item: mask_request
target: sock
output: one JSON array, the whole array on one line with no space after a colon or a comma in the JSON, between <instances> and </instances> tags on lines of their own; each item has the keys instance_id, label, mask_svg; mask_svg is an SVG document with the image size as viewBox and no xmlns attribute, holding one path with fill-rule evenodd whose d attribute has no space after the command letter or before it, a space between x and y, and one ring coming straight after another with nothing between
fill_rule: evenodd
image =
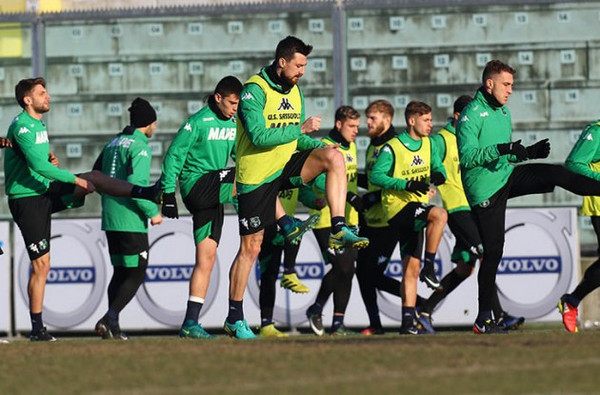
<instances>
[{"instance_id":1,"label":"sock","mask_svg":"<svg viewBox=\"0 0 600 395\"><path fill-rule=\"evenodd\" d=\"M229 299L229 314L227 318L227 322L230 324L236 324L234 323L238 321L244 319L243 310L243 300L239 301L236 301Z\"/></svg>"},{"instance_id":2,"label":"sock","mask_svg":"<svg viewBox=\"0 0 600 395\"><path fill-rule=\"evenodd\" d=\"M572 306L576 308L578 308L579 304L580 304L580 300L571 294L566 294L565 298L567 303Z\"/></svg>"},{"instance_id":3,"label":"sock","mask_svg":"<svg viewBox=\"0 0 600 395\"><path fill-rule=\"evenodd\" d=\"M108 324L112 327L120 326L119 325L119 313L111 308L110 307L105 316L106 316L108 320Z\"/></svg>"},{"instance_id":4,"label":"sock","mask_svg":"<svg viewBox=\"0 0 600 395\"><path fill-rule=\"evenodd\" d=\"M184 319L184 323L187 321L193 321L194 323L198 323L199 315L203 306L204 298L196 297L191 295L187 303L187 307L186 314Z\"/></svg>"},{"instance_id":5,"label":"sock","mask_svg":"<svg viewBox=\"0 0 600 395\"><path fill-rule=\"evenodd\" d=\"M346 226L345 220L346 219L342 216L331 217L331 225L332 223L331 232L334 234L340 232L342 229L342 227Z\"/></svg>"},{"instance_id":6,"label":"sock","mask_svg":"<svg viewBox=\"0 0 600 395\"><path fill-rule=\"evenodd\" d=\"M436 254L435 252L431 253L426 251L424 255L424 266L431 265L431 267L434 267L435 256Z\"/></svg>"},{"instance_id":7,"label":"sock","mask_svg":"<svg viewBox=\"0 0 600 395\"><path fill-rule=\"evenodd\" d=\"M294 224L293 217L286 215L285 215L278 220L277 219L277 223L282 230L287 234L289 230L290 231Z\"/></svg>"},{"instance_id":8,"label":"sock","mask_svg":"<svg viewBox=\"0 0 600 395\"><path fill-rule=\"evenodd\" d=\"M414 326L415 308L413 307L402 306L402 327L405 328L409 328L413 326Z\"/></svg>"},{"instance_id":9,"label":"sock","mask_svg":"<svg viewBox=\"0 0 600 395\"><path fill-rule=\"evenodd\" d=\"M382 328L382 326L379 313L379 310L376 305L375 307L370 307L367 309L367 313L369 318L370 326L372 328Z\"/></svg>"},{"instance_id":10,"label":"sock","mask_svg":"<svg viewBox=\"0 0 600 395\"><path fill-rule=\"evenodd\" d=\"M344 319L344 315L334 314L333 317L332 325L331 329L333 333L335 331L339 328L343 326Z\"/></svg>"},{"instance_id":11,"label":"sock","mask_svg":"<svg viewBox=\"0 0 600 395\"><path fill-rule=\"evenodd\" d=\"M34 313L30 312L30 315L32 327L32 333L34 334L39 332L43 327L42 312L38 313Z\"/></svg>"},{"instance_id":12,"label":"sock","mask_svg":"<svg viewBox=\"0 0 600 395\"><path fill-rule=\"evenodd\" d=\"M485 321L493 319L492 318L492 314L491 310L484 310L486 311L481 311L479 312L477 317L476 322L480 323L484 323Z\"/></svg>"},{"instance_id":13,"label":"sock","mask_svg":"<svg viewBox=\"0 0 600 395\"><path fill-rule=\"evenodd\" d=\"M261 318L261 327L264 327L273 324L273 322L271 318Z\"/></svg>"}]
</instances>

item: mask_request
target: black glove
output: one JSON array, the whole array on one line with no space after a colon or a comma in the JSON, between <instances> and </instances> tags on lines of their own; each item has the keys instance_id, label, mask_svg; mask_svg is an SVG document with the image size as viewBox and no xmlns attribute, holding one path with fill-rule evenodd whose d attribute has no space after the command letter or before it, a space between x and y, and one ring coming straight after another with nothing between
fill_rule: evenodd
<instances>
[{"instance_id":1,"label":"black glove","mask_svg":"<svg viewBox=\"0 0 600 395\"><path fill-rule=\"evenodd\" d=\"M521 140L517 140L519 141L514 142L498 144L497 148L500 155L506 155L510 154L514 155L518 161L522 161L528 159L528 153L526 148L521 144Z\"/></svg>"},{"instance_id":2,"label":"black glove","mask_svg":"<svg viewBox=\"0 0 600 395\"><path fill-rule=\"evenodd\" d=\"M163 194L162 215L169 218L179 218L176 198L174 192L170 193L165 193Z\"/></svg>"},{"instance_id":3,"label":"black glove","mask_svg":"<svg viewBox=\"0 0 600 395\"><path fill-rule=\"evenodd\" d=\"M526 147L527 153L529 159L542 159L548 157L551 149L550 144L547 138L542 140L530 146Z\"/></svg>"},{"instance_id":4,"label":"black glove","mask_svg":"<svg viewBox=\"0 0 600 395\"><path fill-rule=\"evenodd\" d=\"M429 190L429 184L421 181L410 180L406 185L405 190L417 194L417 196L421 196L427 194Z\"/></svg>"},{"instance_id":5,"label":"black glove","mask_svg":"<svg viewBox=\"0 0 600 395\"><path fill-rule=\"evenodd\" d=\"M363 209L363 204L362 200L360 196L350 191L347 192L346 200L356 211L361 212Z\"/></svg>"},{"instance_id":6,"label":"black glove","mask_svg":"<svg viewBox=\"0 0 600 395\"><path fill-rule=\"evenodd\" d=\"M363 206L363 210L367 210L376 204L380 203L381 201L381 190L376 190L378 191L369 192L363 195L362 198Z\"/></svg>"},{"instance_id":7,"label":"black glove","mask_svg":"<svg viewBox=\"0 0 600 395\"><path fill-rule=\"evenodd\" d=\"M431 183L432 183L436 186L443 184L446 180L445 176L440 172L433 172L435 173L431 173L430 178Z\"/></svg>"}]
</instances>

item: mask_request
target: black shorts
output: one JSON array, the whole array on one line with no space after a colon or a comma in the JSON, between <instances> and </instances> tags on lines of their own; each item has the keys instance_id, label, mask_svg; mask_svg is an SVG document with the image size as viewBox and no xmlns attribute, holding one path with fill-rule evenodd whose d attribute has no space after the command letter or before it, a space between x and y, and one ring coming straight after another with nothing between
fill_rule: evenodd
<instances>
[{"instance_id":1,"label":"black shorts","mask_svg":"<svg viewBox=\"0 0 600 395\"><path fill-rule=\"evenodd\" d=\"M231 195L235 178L235 172L233 167L221 170L213 171L206 174L197 181L191 191L183 198L183 202L193 218L193 228L195 243L199 243L207 237L209 237L218 243L220 240L224 217L224 208L222 203L231 201Z\"/></svg>"},{"instance_id":2,"label":"black shorts","mask_svg":"<svg viewBox=\"0 0 600 395\"><path fill-rule=\"evenodd\" d=\"M390 226L382 227L372 227L364 226L360 228L360 236L368 238L370 242L367 248L359 250L357 264L366 265L370 268L376 267L384 269L380 272L384 272L388 264L398 241L397 234L391 230Z\"/></svg>"},{"instance_id":3,"label":"black shorts","mask_svg":"<svg viewBox=\"0 0 600 395\"><path fill-rule=\"evenodd\" d=\"M31 260L37 259L50 251L51 225L51 214L74 206L78 206L83 203L83 199L78 200L73 197L75 185L61 182L51 182L48 191L42 195L13 199L9 199L9 209L14 220L20 230L26 246L28 254Z\"/></svg>"},{"instance_id":4,"label":"black shorts","mask_svg":"<svg viewBox=\"0 0 600 395\"><path fill-rule=\"evenodd\" d=\"M141 264L147 263L149 251L148 233L110 231L106 231L109 252L112 265L118 267L137 267Z\"/></svg>"},{"instance_id":5,"label":"black shorts","mask_svg":"<svg viewBox=\"0 0 600 395\"><path fill-rule=\"evenodd\" d=\"M473 266L478 258L482 255L483 249L480 236L472 215L471 211L466 210L451 213L448 217L448 225L452 233L455 237L456 241L451 258L452 262L462 261Z\"/></svg>"},{"instance_id":6,"label":"black shorts","mask_svg":"<svg viewBox=\"0 0 600 395\"><path fill-rule=\"evenodd\" d=\"M422 230L426 227L428 214L434 206L423 203L411 202L406 205L401 211L388 221L392 230L395 234L400 244L400 248L401 256L404 257L409 255L417 258L421 258L424 239Z\"/></svg>"},{"instance_id":7,"label":"black shorts","mask_svg":"<svg viewBox=\"0 0 600 395\"><path fill-rule=\"evenodd\" d=\"M302 169L312 150L305 150L294 153L285 166L280 176L269 183L265 183L250 192L238 195L238 210L240 235L244 236L256 233L275 223L275 212L276 202L278 191L298 187L303 184L300 176Z\"/></svg>"}]
</instances>

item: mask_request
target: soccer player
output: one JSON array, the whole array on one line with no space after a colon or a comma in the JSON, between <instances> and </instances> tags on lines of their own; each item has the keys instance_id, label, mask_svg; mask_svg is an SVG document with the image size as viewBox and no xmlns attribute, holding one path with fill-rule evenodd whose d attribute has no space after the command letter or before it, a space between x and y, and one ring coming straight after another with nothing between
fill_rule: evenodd
<instances>
[{"instance_id":1,"label":"soccer player","mask_svg":"<svg viewBox=\"0 0 600 395\"><path fill-rule=\"evenodd\" d=\"M600 181L600 119L587 125L583 130L578 140L566 160L566 168L574 172ZM558 306L566 330L570 332L578 332L577 322L578 314L578 307L583 298L600 286L600 258L587 268L582 279L573 292L565 294L559 299ZM598 240L598 251L600 255L600 196L584 196L581 214L589 216Z\"/></svg>"},{"instance_id":2,"label":"soccer player","mask_svg":"<svg viewBox=\"0 0 600 395\"><path fill-rule=\"evenodd\" d=\"M113 274L108 287L108 312L96 323L95 330L103 339L128 340L127 335L121 331L119 323L119 314L135 295L144 280L149 257L149 248L147 224L149 218L152 225L160 225L163 221L156 204L146 200L118 197L103 194L102 199L102 228L106 233L111 262L113 266ZM130 124L106 145L97 160L94 168L111 177L123 180L139 185L149 185L152 154L148 142L156 129L156 112L149 102L138 97L130 105Z\"/></svg>"},{"instance_id":3,"label":"soccer player","mask_svg":"<svg viewBox=\"0 0 600 395\"><path fill-rule=\"evenodd\" d=\"M445 182L446 174L435 146L431 143L429 136L432 126L431 107L422 102L410 101L405 110L406 130L396 137L388 141L381 150L370 174L369 181L382 188L383 209L391 231L399 240L403 264L402 299L402 319L401 334L418 334L416 323L417 278L419 278L430 288L440 290L441 286L435 274L434 261L447 219L446 210L428 204L430 184L439 185ZM424 228L426 231L424 267L419 271Z\"/></svg>"},{"instance_id":4,"label":"soccer player","mask_svg":"<svg viewBox=\"0 0 600 395\"><path fill-rule=\"evenodd\" d=\"M293 36L289 36L279 42L275 54L275 60L247 81L242 92L238 116L237 150L236 155L236 178L239 208L240 247L230 271L229 312L223 329L230 335L244 340L256 337L244 319L242 303L250 271L259 254L265 228L276 222L287 233L301 234L310 228L311 223L299 227L287 216L277 198L279 190L292 188L308 182L324 171L327 175L327 199L331 207L332 227L329 243L333 248L360 247L367 245L369 240L357 236L345 225L344 208L346 196L346 179L343 155L332 145L324 147L322 143L307 136L320 128L320 117L311 116L305 120L303 94L297 83L304 74L308 56L312 50L312 46Z\"/></svg>"},{"instance_id":5,"label":"soccer player","mask_svg":"<svg viewBox=\"0 0 600 395\"><path fill-rule=\"evenodd\" d=\"M333 292L334 309L332 324L329 333L333 335L344 335L348 333L344 325L344 316L350 297L357 253L355 248L329 249L328 237L331 232L331 219L329 205L318 211L311 209L310 214L316 213L320 214L320 221L312 228L326 263L331 264L331 268L323 278L315 301L307 310L306 314L311 328L316 335L321 336L324 332L322 322L322 310L329 297ZM357 187L357 154L355 141L360 123L360 114L350 106L340 106L335 113L335 124L327 136L320 141L328 145L337 145L339 150L344 154L347 182L347 188L345 214L348 226L357 228L359 223L358 212L362 209ZM315 181L315 188L321 196L325 188L326 177L323 173Z\"/></svg>"},{"instance_id":6,"label":"soccer player","mask_svg":"<svg viewBox=\"0 0 600 395\"><path fill-rule=\"evenodd\" d=\"M115 196L144 198L150 200L155 200L159 191L154 187L135 186L125 181L114 179L98 171L75 175L58 167L59 163L58 158L49 150L49 134L41 117L50 110L50 96L46 89L46 84L43 78L32 78L19 81L15 88L15 97L23 111L15 117L9 127L7 137L13 149L6 150L4 158L5 186L12 217L21 231L32 266L28 286L29 305L32 328L30 335L31 341L55 341L55 337L48 333L43 324L42 311L46 279L50 269L50 256L51 214L69 208L79 207L83 204L85 195L95 190Z\"/></svg>"},{"instance_id":7,"label":"soccer player","mask_svg":"<svg viewBox=\"0 0 600 395\"><path fill-rule=\"evenodd\" d=\"M505 212L508 199L531 194L552 192L557 185L578 195L600 195L600 182L590 177L575 173L560 165L542 164L529 164L514 166L513 163L548 157L550 152L550 144L547 138L527 147L523 146L520 141L511 141L512 128L510 111L505 105L513 91L515 69L498 60L491 60L484 69L482 76L482 85L478 90L473 101L465 107L457 124L457 138L463 186L483 243L483 256L478 276L479 311L473 327L474 332L478 334L505 333L497 324L492 312L497 268L502 257L505 238Z\"/></svg>"},{"instance_id":8,"label":"soccer player","mask_svg":"<svg viewBox=\"0 0 600 395\"><path fill-rule=\"evenodd\" d=\"M280 283L281 287L288 289L295 293L309 293L309 288L298 279L295 268L296 260L301 243L292 243L286 240L282 233L277 231L277 224L266 228L258 259L260 267L260 284L259 303L261 314L261 326L259 334L262 337L285 337L289 335L278 330L273 321L273 315L276 293L275 285L279 274L283 253L283 272ZM280 191L278 197L287 215L294 216L298 200L309 208L318 209L325 207L325 201L314 193L313 189L307 186Z\"/></svg>"},{"instance_id":9,"label":"soccer player","mask_svg":"<svg viewBox=\"0 0 600 395\"><path fill-rule=\"evenodd\" d=\"M466 95L458 97L453 106L453 115L439 132L431 136L431 140L436 146L448 177L447 181L437 187L441 195L443 206L448 213L448 225L456 239L456 243L452 252L451 259L457 266L441 280L442 291L431 293L429 298L423 301L419 299L417 303L418 321L427 332L435 333L431 320L431 315L437 305L472 273L475 264L483 252L481 241L477 228L471 215L470 209L461 181L455 126L460 114L466 105L472 101L472 97ZM494 315L498 317L498 324L505 329L517 329L524 321L524 317L514 317L503 311L496 293L493 302Z\"/></svg>"},{"instance_id":10,"label":"soccer player","mask_svg":"<svg viewBox=\"0 0 600 395\"><path fill-rule=\"evenodd\" d=\"M235 116L239 103L242 84L236 77L228 76L218 81L213 94L209 96L207 105L182 123L164 158L162 168L163 205L162 210L163 215L170 218L178 218L178 210L175 195L177 180L179 184L184 204L193 217L193 232L196 249L195 264L190 280L186 313L179 334L183 338L206 339L214 338L197 322L205 300L221 234L224 216L224 203L231 203L235 194L235 173L233 168L226 168L229 158L234 156L235 148L236 126Z\"/></svg>"}]
</instances>

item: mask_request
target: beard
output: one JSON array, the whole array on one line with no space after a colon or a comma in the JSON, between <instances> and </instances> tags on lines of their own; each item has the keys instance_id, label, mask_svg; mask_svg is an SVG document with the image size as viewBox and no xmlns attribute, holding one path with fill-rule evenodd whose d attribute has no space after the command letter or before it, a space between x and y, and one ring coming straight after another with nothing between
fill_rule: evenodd
<instances>
[{"instance_id":1,"label":"beard","mask_svg":"<svg viewBox=\"0 0 600 395\"><path fill-rule=\"evenodd\" d=\"M373 137L377 137L383 133L385 131L383 123L379 123L372 129L368 130L368 137L373 138Z\"/></svg>"}]
</instances>

